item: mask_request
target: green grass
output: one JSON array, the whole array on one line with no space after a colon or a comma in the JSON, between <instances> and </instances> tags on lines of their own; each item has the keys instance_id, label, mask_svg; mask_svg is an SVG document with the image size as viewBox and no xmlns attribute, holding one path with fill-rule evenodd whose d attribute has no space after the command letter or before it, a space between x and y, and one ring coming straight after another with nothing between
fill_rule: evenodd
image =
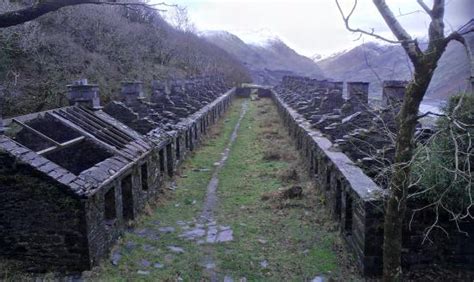
<instances>
[{"instance_id":1,"label":"green grass","mask_svg":"<svg viewBox=\"0 0 474 282\"><path fill-rule=\"evenodd\" d=\"M218 259L220 270L234 277L245 277L252 281L258 280L285 281L293 280L298 281L311 279L319 274L338 273L337 256L333 249L339 237L336 232L332 232L313 222L312 216L326 217L326 215L314 210L313 198L308 195L302 199L270 201L265 202L261 200L262 194L274 191L295 184L308 184L306 183L284 183L277 176L280 171L299 165L292 143L286 138L286 133L279 123L275 108L266 101L258 101L251 104L247 115L242 122L238 138L231 152L228 162L220 175L220 186L218 192L221 201L218 222L232 226L236 240L227 244L217 246ZM268 161L264 160L265 151L270 150L284 152L295 157L287 160L284 153L280 160ZM277 133L270 138L265 138L265 132L271 130ZM264 260L268 261L268 267L262 268L260 263ZM307 194L313 193L311 185L306 185ZM300 170L301 177L305 174Z\"/></svg>"},{"instance_id":2,"label":"green grass","mask_svg":"<svg viewBox=\"0 0 474 282\"><path fill-rule=\"evenodd\" d=\"M212 245L200 245L178 237L179 232L161 234L159 240L143 238L133 233L125 234L117 248L123 253L118 266L112 266L108 259L88 277L92 280L113 281L174 281L179 277L186 281L210 281L210 274L203 269L204 257L211 256L216 264L215 271L220 282L227 275L236 281L243 276L249 281L301 281L310 280L318 275L337 278L347 277L348 263L337 229L324 211L321 199L314 188L306 178L294 147L280 123L275 107L270 100L250 101L248 112L242 121L236 142L232 146L228 160L219 175L218 197L219 202L215 215L218 224L231 226L234 233L234 241ZM178 188L173 192L167 190L151 214L140 219L135 230L158 228L156 221L160 221L160 226L171 226L180 231L177 221L190 221L201 213L207 186L212 174L215 162L219 161L237 121L242 107L242 100L236 100L227 115L215 129L207 140L184 164L176 182ZM274 192L292 185L304 186L304 197L300 199L279 199ZM143 258L152 263L158 262L165 265L163 269L145 268L139 264ZM300 177L296 180L283 179L284 170L296 169ZM171 245L179 246L186 250L185 254L171 254L167 247ZM266 201L261 200L262 194L275 195ZM138 245L128 252L126 248L131 242ZM139 275L138 270L151 271L148 275ZM153 247L154 251L144 251L143 246ZM269 262L267 267L261 267L263 261ZM201 167L211 170L197 172ZM269 161L267 155L277 156Z\"/></svg>"},{"instance_id":3,"label":"green grass","mask_svg":"<svg viewBox=\"0 0 474 282\"><path fill-rule=\"evenodd\" d=\"M213 164L221 158L220 154L226 146L240 114L241 102L237 100L226 115L212 131L201 146L185 162L176 180L177 189L173 192L165 191L164 199L160 200L152 215L142 217L136 225L136 229L157 228L155 222L159 221L161 226L171 226L179 230L176 221L189 221L200 214L207 186L212 174ZM146 281L152 281L175 280L179 275L186 281L195 281L204 277L201 264L202 254L200 247L194 243L179 238L177 232L166 234L162 234L160 240L152 240L140 237L132 233L125 234L118 248L123 250L128 241L136 243L140 246L147 245L154 247L156 251L146 252L140 247L136 248L129 252L124 252L118 266L114 266L108 261L103 261L100 269L94 271L90 278L94 280L98 279L106 281L127 281L131 280ZM145 270L140 264L140 259L145 259L152 263L158 262L165 265L163 269L146 268L150 270L150 274L146 276L138 274L138 270ZM175 254L165 257L170 254L166 247L170 245L178 245L186 250L186 254ZM195 171L195 169L211 169L208 171Z\"/></svg>"}]
</instances>

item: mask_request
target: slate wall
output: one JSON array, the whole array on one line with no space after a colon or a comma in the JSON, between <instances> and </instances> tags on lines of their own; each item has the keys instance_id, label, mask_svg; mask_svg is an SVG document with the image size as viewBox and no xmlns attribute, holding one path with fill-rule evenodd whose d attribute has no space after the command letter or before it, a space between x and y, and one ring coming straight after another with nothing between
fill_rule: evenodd
<instances>
[{"instance_id":1,"label":"slate wall","mask_svg":"<svg viewBox=\"0 0 474 282\"><path fill-rule=\"evenodd\" d=\"M112 178L108 180L92 193L82 198L73 193L70 187L62 186L31 166L24 164L16 159L8 152L0 150L0 226L0 256L22 262L26 271L39 272L51 271L74 272L89 270L109 255L110 250L127 226L128 221L133 221L142 212L147 204L156 200L166 181L171 179L175 172L190 153L195 150L206 136L211 126L215 124L229 108L235 93L234 88L178 124L175 132L167 132L162 139L147 137L154 148L137 161L128 164Z\"/></svg>"},{"instance_id":2,"label":"slate wall","mask_svg":"<svg viewBox=\"0 0 474 282\"><path fill-rule=\"evenodd\" d=\"M6 153L0 151L0 256L20 262L26 271L43 272L52 270L61 271L78 271L90 267L87 249L86 224L84 202L70 193L67 187L59 185L27 165L13 158Z\"/></svg>"},{"instance_id":3,"label":"slate wall","mask_svg":"<svg viewBox=\"0 0 474 282\"><path fill-rule=\"evenodd\" d=\"M368 177L344 154L333 149L330 141L318 132L312 129L310 123L302 116L288 106L278 97L276 93L272 92L275 103L285 126L294 140L299 151L313 180L325 195L328 206L334 218L339 221L343 236L351 248L362 273L368 276L380 274L382 267L383 220L383 203L382 199L383 191Z\"/></svg>"},{"instance_id":4,"label":"slate wall","mask_svg":"<svg viewBox=\"0 0 474 282\"><path fill-rule=\"evenodd\" d=\"M176 126L177 130L169 133L169 138L156 143L151 153L125 170L116 178L100 189L87 200L86 211L90 260L90 266L97 265L101 259L107 256L111 248L127 226L127 221L132 220L142 213L147 203L152 202L157 198L166 181L171 179L184 160L189 157L191 152L196 149L205 137L209 130L229 108L235 94L235 90L231 90L186 119ZM115 204L115 219L107 219L106 213L107 197L108 193L112 193ZM148 188L144 189L142 165L147 164ZM131 193L128 192L131 185Z\"/></svg>"},{"instance_id":5,"label":"slate wall","mask_svg":"<svg viewBox=\"0 0 474 282\"><path fill-rule=\"evenodd\" d=\"M355 255L360 271L367 276L376 276L382 273L383 259L383 222L384 218L383 203L383 197L384 191L345 155L332 145L331 141L323 136L319 131L312 129L308 120L290 107L278 97L278 93L272 92L281 117L290 135L294 140L311 176L315 183L325 195L327 204L335 220L340 222L341 233ZM474 270L474 221L468 219L462 220L459 229L451 220L447 213L440 212L439 224L448 232L449 236L437 227L431 233L428 241L423 242L426 234L426 228L430 226L436 216L432 211L419 212L413 219L410 207L404 220L402 250L402 264L405 269L441 264L457 267L464 269ZM424 206L428 203L416 203L416 207Z\"/></svg>"}]
</instances>

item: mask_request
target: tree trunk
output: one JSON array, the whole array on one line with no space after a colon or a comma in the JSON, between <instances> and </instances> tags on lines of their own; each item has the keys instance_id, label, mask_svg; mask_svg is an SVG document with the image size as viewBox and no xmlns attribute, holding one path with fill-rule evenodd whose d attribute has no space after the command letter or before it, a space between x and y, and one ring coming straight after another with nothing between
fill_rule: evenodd
<instances>
[{"instance_id":1,"label":"tree trunk","mask_svg":"<svg viewBox=\"0 0 474 282\"><path fill-rule=\"evenodd\" d=\"M397 119L398 131L396 140L395 157L388 193L385 203L384 238L383 255L383 281L399 281L402 277L401 261L402 233L408 194L410 185L410 166L413 156L414 143L413 139L415 128L417 123L419 107L428 87L441 56L444 52L447 44L452 40L456 40L465 45L464 38L457 32L452 33L446 38L444 34L444 22L445 0L433 0L431 9L421 0L417 1L431 18L429 29L429 44L425 51L421 50L417 40L412 38L399 22L396 16L390 9L385 0L373 0L374 4L386 23L401 45L413 64L415 69L413 79L408 86ZM359 29L353 29L349 27L349 20L357 5L357 0L350 12L346 17L337 0L337 5L348 30L367 35L393 43L394 41L375 34ZM471 32L471 30L463 33Z\"/></svg>"},{"instance_id":2,"label":"tree trunk","mask_svg":"<svg viewBox=\"0 0 474 282\"><path fill-rule=\"evenodd\" d=\"M412 159L414 146L413 139L420 105L426 91L431 80L433 72L430 68L431 64L425 64L425 66L416 68L414 78L408 85L400 111L397 117L398 128L398 133L396 141L395 164L389 188L389 193L385 208L384 231L384 251L383 255L384 267L383 281L400 281L402 272L401 265L402 233L407 201L408 189L410 182L410 163Z\"/></svg>"}]
</instances>

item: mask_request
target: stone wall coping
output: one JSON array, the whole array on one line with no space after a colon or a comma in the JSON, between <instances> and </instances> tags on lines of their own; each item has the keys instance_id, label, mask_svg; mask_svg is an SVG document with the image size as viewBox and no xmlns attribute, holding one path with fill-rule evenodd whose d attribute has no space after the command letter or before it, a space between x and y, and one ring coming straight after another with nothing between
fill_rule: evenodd
<instances>
[{"instance_id":1,"label":"stone wall coping","mask_svg":"<svg viewBox=\"0 0 474 282\"><path fill-rule=\"evenodd\" d=\"M386 88L405 88L407 86L408 82L409 81L395 80L386 80L384 81L383 82L383 87Z\"/></svg>"},{"instance_id":2,"label":"stone wall coping","mask_svg":"<svg viewBox=\"0 0 474 282\"><path fill-rule=\"evenodd\" d=\"M224 100L229 96L235 93L237 87L233 87L225 93L219 97L217 98L212 102L206 105L199 110L188 117L184 120L179 122L174 126L177 128L183 127L188 127L190 123L191 124L198 120L203 116L211 109Z\"/></svg>"},{"instance_id":3,"label":"stone wall coping","mask_svg":"<svg viewBox=\"0 0 474 282\"><path fill-rule=\"evenodd\" d=\"M53 111L51 110L47 110L45 111L37 112L19 116L17 116L9 118L3 120L4 124L5 128L6 127L11 124L13 118L14 119L20 121L24 123L29 121L43 116L47 113ZM67 109L72 108L75 106L65 106L67 107L56 108L58 109L69 110Z\"/></svg>"},{"instance_id":4,"label":"stone wall coping","mask_svg":"<svg viewBox=\"0 0 474 282\"><path fill-rule=\"evenodd\" d=\"M349 85L356 84L356 85L358 84L369 85L370 83L371 82L359 81L350 81L345 83Z\"/></svg>"}]
</instances>

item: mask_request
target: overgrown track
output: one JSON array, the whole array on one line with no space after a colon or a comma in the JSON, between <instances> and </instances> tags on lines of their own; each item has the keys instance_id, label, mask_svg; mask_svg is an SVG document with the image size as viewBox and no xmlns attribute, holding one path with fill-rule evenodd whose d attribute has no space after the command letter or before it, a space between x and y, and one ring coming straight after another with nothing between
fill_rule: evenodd
<instances>
[{"instance_id":1,"label":"overgrown track","mask_svg":"<svg viewBox=\"0 0 474 282\"><path fill-rule=\"evenodd\" d=\"M308 180L294 147L281 124L272 100L263 99L258 101L236 100L225 118L214 128L206 142L184 165L174 185L164 191L156 207L150 208L149 215L142 217L133 229L123 236L119 245L112 251L110 259L103 261L100 267L87 274L85 278L117 281L137 279L155 281L182 279L186 281L240 281L244 278L250 281L260 280L277 281L295 280L300 281L311 280L316 277L357 278L341 242L337 228L328 217L323 208L324 199L319 196ZM282 190L297 186L303 187L303 195L290 200ZM210 195L214 197L211 212L208 204ZM207 188L216 184L210 193ZM248 111L242 109L248 102Z\"/></svg>"}]
</instances>

